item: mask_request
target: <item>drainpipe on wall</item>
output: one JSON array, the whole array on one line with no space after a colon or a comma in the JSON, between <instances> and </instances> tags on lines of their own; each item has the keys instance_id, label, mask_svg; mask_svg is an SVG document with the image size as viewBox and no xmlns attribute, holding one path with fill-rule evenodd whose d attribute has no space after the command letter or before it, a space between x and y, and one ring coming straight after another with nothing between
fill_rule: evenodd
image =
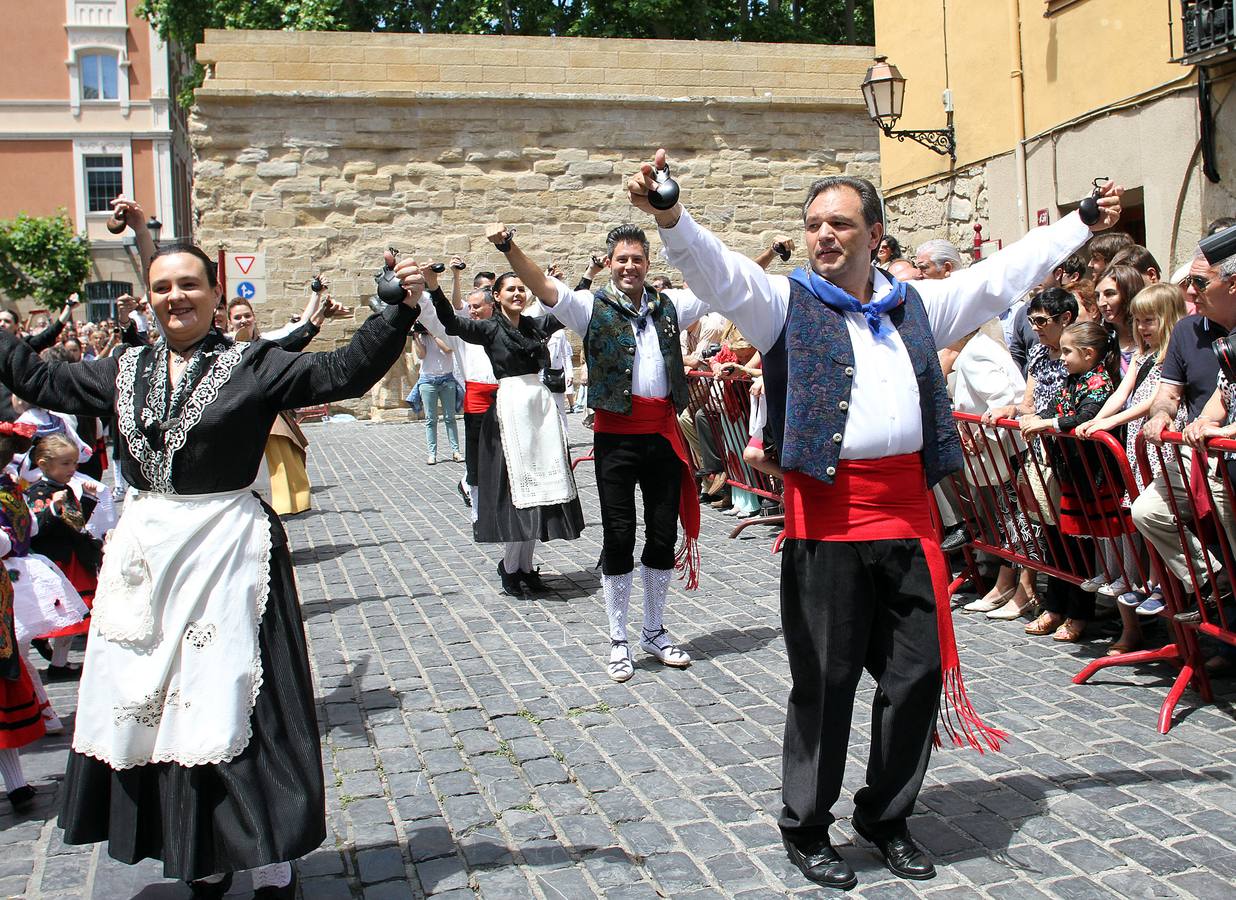
<instances>
[{"instance_id":1,"label":"drainpipe on wall","mask_svg":"<svg viewBox=\"0 0 1236 900\"><path fill-rule=\"evenodd\" d=\"M1020 0L1009 0L1009 15L1011 30L1011 74L1014 104L1015 146L1015 163L1017 182L1017 200L1023 235L1031 226L1028 204L1027 166L1026 161L1026 133L1022 47L1020 33Z\"/></svg>"}]
</instances>

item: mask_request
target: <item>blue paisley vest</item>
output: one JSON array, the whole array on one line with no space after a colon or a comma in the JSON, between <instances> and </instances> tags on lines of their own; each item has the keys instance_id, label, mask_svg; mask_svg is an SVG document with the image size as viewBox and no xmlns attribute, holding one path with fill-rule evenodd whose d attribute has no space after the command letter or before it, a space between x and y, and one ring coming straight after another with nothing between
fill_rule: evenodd
<instances>
[{"instance_id":1,"label":"blue paisley vest","mask_svg":"<svg viewBox=\"0 0 1236 900\"><path fill-rule=\"evenodd\" d=\"M855 358L843 314L828 307L791 280L788 319L775 345L763 357L769 426L776 441L781 465L830 484L834 479L847 420ZM888 314L909 354L918 383L923 436L923 460L929 486L963 467L960 442L952 417L952 406L935 348L935 342L921 297L907 284L905 303Z\"/></svg>"}]
</instances>

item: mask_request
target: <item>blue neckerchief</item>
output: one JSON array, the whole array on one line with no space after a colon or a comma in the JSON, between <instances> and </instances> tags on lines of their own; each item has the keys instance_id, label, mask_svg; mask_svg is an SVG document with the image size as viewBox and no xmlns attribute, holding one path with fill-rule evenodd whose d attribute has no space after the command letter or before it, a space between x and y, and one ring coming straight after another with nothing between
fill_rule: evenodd
<instances>
[{"instance_id":1,"label":"blue neckerchief","mask_svg":"<svg viewBox=\"0 0 1236 900\"><path fill-rule=\"evenodd\" d=\"M804 266L793 271L789 277L826 305L836 310L846 312L860 312L864 315L871 330L877 337L881 335L881 320L885 314L901 305L905 302L905 285L890 276L886 276L893 287L890 293L881 299L864 304L848 293L832 284Z\"/></svg>"}]
</instances>

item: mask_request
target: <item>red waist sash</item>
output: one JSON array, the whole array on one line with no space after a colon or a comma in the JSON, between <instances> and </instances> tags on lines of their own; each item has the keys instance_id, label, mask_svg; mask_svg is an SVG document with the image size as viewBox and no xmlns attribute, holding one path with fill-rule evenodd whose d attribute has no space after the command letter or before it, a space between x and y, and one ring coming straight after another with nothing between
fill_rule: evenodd
<instances>
[{"instance_id":1,"label":"red waist sash","mask_svg":"<svg viewBox=\"0 0 1236 900\"><path fill-rule=\"evenodd\" d=\"M684 533L684 543L675 555L675 568L684 574L687 589L695 589L698 585L700 559L698 545L700 526L700 510L691 458L679 426L675 409L670 400L631 396L632 408L629 416L598 409L595 413L593 428L595 433L626 434L659 434L669 442L683 466L683 473L680 482L679 517Z\"/></svg>"},{"instance_id":2,"label":"red waist sash","mask_svg":"<svg viewBox=\"0 0 1236 900\"><path fill-rule=\"evenodd\" d=\"M939 730L944 729L956 746L966 744L982 752L985 746L996 751L1008 734L985 724L974 710L964 687L951 612L948 565L940 548L938 528L932 516L933 499L927 485L920 453L869 460L839 460L833 485L794 471L784 473L785 539L850 542L901 539L919 539L933 584L943 681L943 694L935 743L940 746Z\"/></svg>"},{"instance_id":3,"label":"red waist sash","mask_svg":"<svg viewBox=\"0 0 1236 900\"><path fill-rule=\"evenodd\" d=\"M469 381L465 383L464 413L486 413L494 402L498 388L496 383L484 383Z\"/></svg>"},{"instance_id":4,"label":"red waist sash","mask_svg":"<svg viewBox=\"0 0 1236 900\"><path fill-rule=\"evenodd\" d=\"M929 497L921 455L914 453L869 460L839 460L834 483L830 485L797 471L786 471L784 478L785 538L822 541L858 541L909 538L939 540L931 517Z\"/></svg>"}]
</instances>

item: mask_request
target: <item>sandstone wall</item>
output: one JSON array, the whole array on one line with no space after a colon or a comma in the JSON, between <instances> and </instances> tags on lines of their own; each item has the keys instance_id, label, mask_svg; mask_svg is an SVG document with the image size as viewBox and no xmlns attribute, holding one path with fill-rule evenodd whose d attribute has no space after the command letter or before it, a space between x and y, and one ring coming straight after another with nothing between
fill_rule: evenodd
<instances>
[{"instance_id":1,"label":"sandstone wall","mask_svg":"<svg viewBox=\"0 0 1236 900\"><path fill-rule=\"evenodd\" d=\"M475 270L500 270L503 260L483 238L484 224L498 219L517 227L521 244L539 259L558 261L573 279L613 225L640 217L626 202L621 184L658 146L666 146L689 208L737 249L755 255L780 231L798 235L803 190L816 176L844 172L879 179L876 133L866 118L857 91L871 48L521 38L210 32L198 54L214 71L199 93L192 123L198 241L210 250L219 245L265 249L269 297L261 321L278 323L303 304L304 284L321 267L344 302L355 305L372 291L372 276L388 243L406 253L436 257L459 252ZM345 339L351 328L329 324L326 341ZM400 388L387 384L376 402L385 407Z\"/></svg>"}]
</instances>

